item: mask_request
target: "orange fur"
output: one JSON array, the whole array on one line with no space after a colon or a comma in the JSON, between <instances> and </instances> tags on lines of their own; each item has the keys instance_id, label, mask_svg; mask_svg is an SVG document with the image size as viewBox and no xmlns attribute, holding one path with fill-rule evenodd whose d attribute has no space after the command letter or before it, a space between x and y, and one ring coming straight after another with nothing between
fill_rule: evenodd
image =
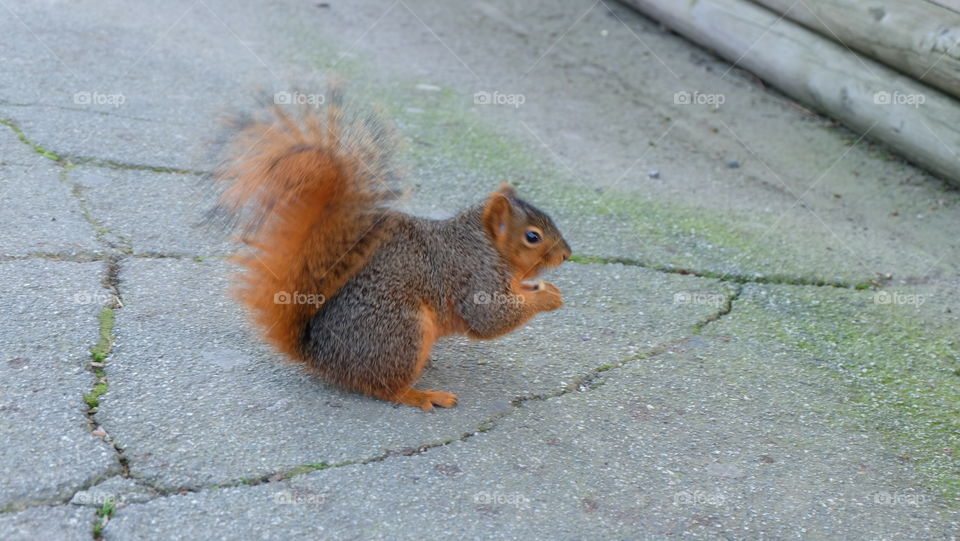
<instances>
[{"instance_id":1,"label":"orange fur","mask_svg":"<svg viewBox=\"0 0 960 541\"><path fill-rule=\"evenodd\" d=\"M374 211L391 194L381 186L390 171L378 165L385 150L377 132L367 132L364 125L347 124L339 107L329 106L324 120L309 110L299 122L275 107L272 119L249 123L235 139L228 165L218 176L231 182L221 198L222 205L240 217L245 229L243 239L252 249L236 259L246 269L234 294L249 307L254 323L261 329L265 340L295 360L305 362L301 335L324 301L330 298L364 265L378 245L387 213Z\"/></svg>"},{"instance_id":2,"label":"orange fur","mask_svg":"<svg viewBox=\"0 0 960 541\"><path fill-rule=\"evenodd\" d=\"M568 258L571 252L562 237L552 242L544 242L535 246L525 245L517 241L526 229L533 229L542 234L543 230L530 224L521 216L511 210L511 198L515 197L514 189L503 183L499 190L489 195L482 217L483 224L498 250L511 267L513 276L523 279L535 276L544 268L556 267Z\"/></svg>"},{"instance_id":3,"label":"orange fur","mask_svg":"<svg viewBox=\"0 0 960 541\"><path fill-rule=\"evenodd\" d=\"M418 407L425 411L429 411L435 405L447 408L455 406L458 400L456 395L447 392L430 390L422 391L411 388L412 384L418 379L429 358L430 352L436 339L445 334L439 323L436 312L429 305L424 304L421 309L421 343L416 366L412 374L409 383L406 383L400 391L391 395L382 395L380 398L410 406Z\"/></svg>"}]
</instances>

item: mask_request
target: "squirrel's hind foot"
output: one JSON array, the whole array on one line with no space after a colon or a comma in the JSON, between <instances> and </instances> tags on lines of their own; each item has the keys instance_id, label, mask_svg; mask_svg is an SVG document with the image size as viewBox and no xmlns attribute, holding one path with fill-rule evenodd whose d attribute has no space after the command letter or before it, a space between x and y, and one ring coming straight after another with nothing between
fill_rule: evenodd
<instances>
[{"instance_id":1,"label":"squirrel's hind foot","mask_svg":"<svg viewBox=\"0 0 960 541\"><path fill-rule=\"evenodd\" d=\"M402 392L392 399L392 401L402 404L421 408L424 412L432 410L434 405L446 408L454 407L457 403L458 399L456 395L448 392L430 390L422 391L410 388Z\"/></svg>"}]
</instances>

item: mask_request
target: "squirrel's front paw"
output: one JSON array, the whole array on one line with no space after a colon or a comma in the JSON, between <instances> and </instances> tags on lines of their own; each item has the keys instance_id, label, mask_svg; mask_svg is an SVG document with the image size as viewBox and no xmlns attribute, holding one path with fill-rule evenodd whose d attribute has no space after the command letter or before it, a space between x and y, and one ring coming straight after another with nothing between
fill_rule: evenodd
<instances>
[{"instance_id":1,"label":"squirrel's front paw","mask_svg":"<svg viewBox=\"0 0 960 541\"><path fill-rule=\"evenodd\" d=\"M541 301L544 310L549 311L558 309L563 306L563 302L561 292L554 284L540 280L537 286L537 295Z\"/></svg>"}]
</instances>

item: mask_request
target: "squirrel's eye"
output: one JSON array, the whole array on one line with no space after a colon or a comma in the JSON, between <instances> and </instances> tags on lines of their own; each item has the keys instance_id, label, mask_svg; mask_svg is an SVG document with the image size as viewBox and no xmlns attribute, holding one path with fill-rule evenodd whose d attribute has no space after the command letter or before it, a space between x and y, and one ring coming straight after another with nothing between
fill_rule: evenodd
<instances>
[{"instance_id":1,"label":"squirrel's eye","mask_svg":"<svg viewBox=\"0 0 960 541\"><path fill-rule=\"evenodd\" d=\"M534 231L527 231L525 235L526 241L532 244L536 244L542 240L542 238L540 234Z\"/></svg>"}]
</instances>

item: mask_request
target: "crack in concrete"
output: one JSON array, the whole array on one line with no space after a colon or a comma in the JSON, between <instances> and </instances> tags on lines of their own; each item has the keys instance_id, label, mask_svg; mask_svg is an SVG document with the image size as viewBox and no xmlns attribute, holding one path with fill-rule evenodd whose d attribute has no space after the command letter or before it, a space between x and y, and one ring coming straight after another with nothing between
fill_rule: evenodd
<instances>
[{"instance_id":1,"label":"crack in concrete","mask_svg":"<svg viewBox=\"0 0 960 541\"><path fill-rule=\"evenodd\" d=\"M76 200L84 219L94 230L98 242L113 252L95 259L105 261L106 267L102 282L103 287L111 291L113 298L102 309L98 317L99 340L90 352L91 360L87 366L95 378L91 391L84 395L83 399L87 406L86 417L92 435L101 439L113 448L120 470L120 476L130 477L128 461L118 443L98 425L95 416L99 409L99 398L108 391L109 385L106 369L114 338L113 333L116 311L123 307L119 281L120 257L116 252L127 253L133 250L128 241L119 235L112 235L127 245L121 246L106 237L113 233L96 219L83 196L81 185L69 180L69 172L78 165L69 160L58 159L56 164L61 166L60 181L72 189L70 193ZM101 538L103 529L117 509L112 502L105 502L97 513L92 533L95 540ZM68 504L78 492L87 490L103 481L101 478L76 491L64 503ZM21 137L22 141L33 146L25 137ZM16 131L20 128L7 124ZM36 145L35 150L43 148Z\"/></svg>"},{"instance_id":2,"label":"crack in concrete","mask_svg":"<svg viewBox=\"0 0 960 541\"><path fill-rule=\"evenodd\" d=\"M83 397L88 406L86 414L93 434L103 439L113 447L117 454L117 458L121 468L122 475L129 476L129 467L121 449L112 438L103 431L96 422L95 416L99 407L99 397L108 390L109 383L106 372L107 361L112 349L114 338L113 333L116 311L123 307L122 299L119 288L119 272L120 268L119 259L114 256L107 260L106 271L101 284L112 293L113 299L104 306L98 318L99 322L99 342L91 350L91 360L88 366L96 377L96 382L90 392Z\"/></svg>"},{"instance_id":3,"label":"crack in concrete","mask_svg":"<svg viewBox=\"0 0 960 541\"><path fill-rule=\"evenodd\" d=\"M63 253L53 252L30 252L23 255L0 255L0 263L32 260L36 259L57 262L74 262L83 263L103 261L107 261L116 256L115 254L86 252ZM131 253L123 252L123 256L139 259L164 259L191 260L197 262L208 260L226 260L233 256L227 254L223 255L200 255L155 253L151 252L141 253Z\"/></svg>"},{"instance_id":4,"label":"crack in concrete","mask_svg":"<svg viewBox=\"0 0 960 541\"><path fill-rule=\"evenodd\" d=\"M23 163L10 161L0 161L0 167L21 168L30 169L36 165L32 163ZM1 160L4 158L0 158Z\"/></svg>"},{"instance_id":5,"label":"crack in concrete","mask_svg":"<svg viewBox=\"0 0 960 541\"><path fill-rule=\"evenodd\" d=\"M187 260L191 260L195 262L201 262L207 260L228 260L233 256L228 254L220 255L202 255L180 254L169 254L153 252L130 253L130 257L141 259L164 259Z\"/></svg>"},{"instance_id":6,"label":"crack in concrete","mask_svg":"<svg viewBox=\"0 0 960 541\"><path fill-rule=\"evenodd\" d=\"M392 457L418 455L433 449L446 446L452 443L465 441L479 433L486 432L493 428L494 424L501 419L513 414L522 402L540 398L532 397L523 397L511 401L513 409L502 412L481 421L476 429L471 432L464 432L459 436L438 442L423 444L418 446L387 450L381 454L364 459L344 461L332 464L327 462L309 463L282 470L253 477L243 477L237 482L209 485L196 488L183 487L174 489L165 489L149 481L131 476L135 480L157 493L155 497L142 503L170 496L197 493L207 490L217 490L227 488L235 488L245 486L255 486L287 480L316 471L355 465L365 465L382 462Z\"/></svg>"},{"instance_id":7,"label":"crack in concrete","mask_svg":"<svg viewBox=\"0 0 960 541\"><path fill-rule=\"evenodd\" d=\"M79 488L64 498L35 499L22 503L8 505L0 509L0 516L5 515L10 515L40 507L63 507L69 505L76 494L89 489L107 480L113 476L102 477L98 474L86 482L81 484Z\"/></svg>"},{"instance_id":8,"label":"crack in concrete","mask_svg":"<svg viewBox=\"0 0 960 541\"><path fill-rule=\"evenodd\" d=\"M73 107L53 104L33 103L19 103L0 100L0 106L7 107L38 108L43 108L77 112L115 118L121 118L151 123L159 123L178 126L188 126L188 124L176 122L162 121L154 119L123 114L109 111L99 111L87 109L80 107Z\"/></svg>"},{"instance_id":9,"label":"crack in concrete","mask_svg":"<svg viewBox=\"0 0 960 541\"><path fill-rule=\"evenodd\" d=\"M22 255L0 255L0 263L6 263L16 261L28 261L32 259L41 259L45 261L67 261L73 263L90 263L96 261L110 261L116 254L90 252L29 252ZM221 259L226 260L232 258L232 254L208 255L174 254L168 254L153 252L131 253L117 249L122 252L124 257L131 257L137 259L170 259L189 260L199 262L211 259Z\"/></svg>"},{"instance_id":10,"label":"crack in concrete","mask_svg":"<svg viewBox=\"0 0 960 541\"><path fill-rule=\"evenodd\" d=\"M127 170L150 171L160 173L168 173L186 175L191 175L205 177L213 174L208 171L196 170L192 169L125 162L109 159L72 155L65 155L73 165L80 165L102 167L123 170Z\"/></svg>"},{"instance_id":11,"label":"crack in concrete","mask_svg":"<svg viewBox=\"0 0 960 541\"><path fill-rule=\"evenodd\" d=\"M821 287L829 287L843 289L854 289L861 290L882 285L878 279L855 283L833 280L793 277L785 275L774 275L770 276L758 275L751 276L734 273L722 273L705 270L697 270L647 263L636 259L616 257L603 257L584 255L572 255L569 260L576 263L585 264L620 264L639 267L663 273L686 275L713 279L724 282L743 284L748 283Z\"/></svg>"},{"instance_id":12,"label":"crack in concrete","mask_svg":"<svg viewBox=\"0 0 960 541\"><path fill-rule=\"evenodd\" d=\"M125 253L132 251L132 243L121 235L114 233L99 220L95 218L83 194L84 187L80 184L69 179L69 172L78 165L69 164L62 164L62 169L60 175L60 181L71 189L71 194L76 200L82 216L90 225L94 230L98 242L107 246L112 249ZM112 235L119 240L122 246L108 240L107 235Z\"/></svg>"},{"instance_id":13,"label":"crack in concrete","mask_svg":"<svg viewBox=\"0 0 960 541\"><path fill-rule=\"evenodd\" d=\"M9 127L16 135L20 141L31 148L36 153L46 158L56 162L61 162L62 158L58 155L46 149L40 145L27 138L23 130L15 123L11 120L3 118L0 118L0 123Z\"/></svg>"},{"instance_id":14,"label":"crack in concrete","mask_svg":"<svg viewBox=\"0 0 960 541\"><path fill-rule=\"evenodd\" d=\"M690 340L705 327L731 313L734 301L740 296L743 287L738 287L727 299L723 306L716 312L697 322L691 328L691 335L656 346L647 352L624 359L614 364L608 364L597 367L555 392L517 397L511 401L511 408L491 416L481 421L473 431L465 432L456 437L437 442L422 444L418 446L387 450L381 454L361 460L350 460L332 464L325 462L310 463L254 477L245 477L236 482L204 486L196 488L183 487L174 489L165 489L155 484L131 475L129 476L156 492L156 496L143 503L170 496L197 493L207 490L252 486L288 480L311 472L353 465L364 465L382 462L392 457L417 455L458 442L464 442L476 435L492 430L498 421L512 415L527 402L547 400L564 396L573 392L588 392L600 386L594 381L606 372L615 370L635 361L654 357Z\"/></svg>"},{"instance_id":15,"label":"crack in concrete","mask_svg":"<svg viewBox=\"0 0 960 541\"><path fill-rule=\"evenodd\" d=\"M57 262L73 262L84 263L100 261L106 261L109 257L108 255L89 252L61 253L54 252L30 252L26 254L15 256L8 255L0 256L0 263L38 259Z\"/></svg>"},{"instance_id":16,"label":"crack in concrete","mask_svg":"<svg viewBox=\"0 0 960 541\"><path fill-rule=\"evenodd\" d=\"M717 321L730 314L733 308L733 303L741 296L743 289L743 284L740 284L726 300L723 306L714 314L695 324L694 329L694 334L701 334L703 329L709 324Z\"/></svg>"},{"instance_id":17,"label":"crack in concrete","mask_svg":"<svg viewBox=\"0 0 960 541\"><path fill-rule=\"evenodd\" d=\"M124 162L117 160L54 152L27 137L22 128L10 119L0 118L0 124L5 125L13 131L21 142L28 146L36 153L62 166L73 166L82 165L102 167L124 170L133 170L201 176L209 176L211 172L183 168L155 165Z\"/></svg>"},{"instance_id":18,"label":"crack in concrete","mask_svg":"<svg viewBox=\"0 0 960 541\"><path fill-rule=\"evenodd\" d=\"M91 351L91 360L89 368L96 378L90 393L83 397L88 407L86 414L91 433L111 446L114 451L122 477L130 477L129 463L117 441L103 430L97 423L95 416L99 409L99 398L110 388L106 372L107 360L111 352L114 339L113 332L115 321L115 311L123 307L119 284L120 263L118 257L113 256L107 261L105 274L102 281L103 286L111 291L114 299L103 308L99 317L99 328L100 338L97 345ZM93 540L102 539L102 531L116 511L115 502L105 502L97 512L92 531ZM68 502L72 500L72 495Z\"/></svg>"}]
</instances>

